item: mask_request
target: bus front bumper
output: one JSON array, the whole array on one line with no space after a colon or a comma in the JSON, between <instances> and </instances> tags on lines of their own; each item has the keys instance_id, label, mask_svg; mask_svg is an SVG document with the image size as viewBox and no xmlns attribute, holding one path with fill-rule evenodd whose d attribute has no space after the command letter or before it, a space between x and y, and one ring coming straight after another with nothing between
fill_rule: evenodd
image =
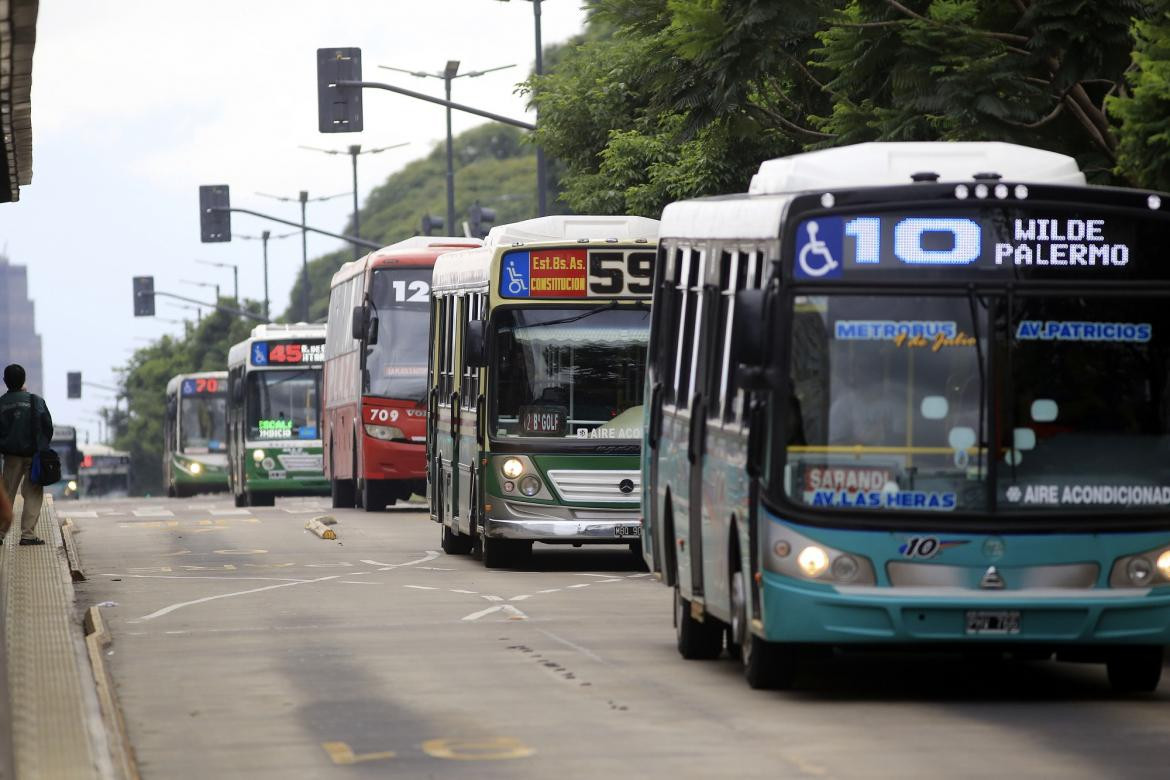
<instances>
[{"instance_id":1,"label":"bus front bumper","mask_svg":"<svg viewBox=\"0 0 1170 780\"><path fill-rule=\"evenodd\" d=\"M628 543L640 540L642 517L637 504L620 508L590 508L526 503L489 496L490 511L485 512L484 534L492 538L537 541L549 543Z\"/></svg>"},{"instance_id":2,"label":"bus front bumper","mask_svg":"<svg viewBox=\"0 0 1170 780\"><path fill-rule=\"evenodd\" d=\"M1170 587L1151 589L1101 589L1031 592L1025 590L985 592L959 590L877 587L813 587L781 575L764 571L762 582L763 637L769 641L831 644L984 643L1077 645L1090 644L1170 644ZM995 631L996 624L1009 628Z\"/></svg>"}]
</instances>

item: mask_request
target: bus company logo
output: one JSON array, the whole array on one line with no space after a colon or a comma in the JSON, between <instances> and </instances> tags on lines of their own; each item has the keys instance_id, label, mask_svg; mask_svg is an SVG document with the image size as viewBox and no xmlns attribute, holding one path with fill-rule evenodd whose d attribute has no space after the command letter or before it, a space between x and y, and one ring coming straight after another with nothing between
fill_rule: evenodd
<instances>
[{"instance_id":1,"label":"bus company logo","mask_svg":"<svg viewBox=\"0 0 1170 780\"><path fill-rule=\"evenodd\" d=\"M618 485L618 488L620 492L627 495L634 492L635 486L634 482L630 479L627 478L620 481Z\"/></svg>"},{"instance_id":2,"label":"bus company logo","mask_svg":"<svg viewBox=\"0 0 1170 780\"><path fill-rule=\"evenodd\" d=\"M898 549L899 553L907 558L923 560L933 558L946 550L968 544L970 540L941 540L937 537L931 536L914 536L909 538Z\"/></svg>"},{"instance_id":3,"label":"bus company logo","mask_svg":"<svg viewBox=\"0 0 1170 780\"><path fill-rule=\"evenodd\" d=\"M836 278L840 276L843 253L842 247L843 223L842 219L834 217L827 217L814 220L806 220L798 226L796 241L796 261L794 269L795 276L799 279L819 279Z\"/></svg>"},{"instance_id":4,"label":"bus company logo","mask_svg":"<svg viewBox=\"0 0 1170 780\"><path fill-rule=\"evenodd\" d=\"M252 345L252 365L263 366L268 365L268 346L267 342L257 342Z\"/></svg>"}]
</instances>

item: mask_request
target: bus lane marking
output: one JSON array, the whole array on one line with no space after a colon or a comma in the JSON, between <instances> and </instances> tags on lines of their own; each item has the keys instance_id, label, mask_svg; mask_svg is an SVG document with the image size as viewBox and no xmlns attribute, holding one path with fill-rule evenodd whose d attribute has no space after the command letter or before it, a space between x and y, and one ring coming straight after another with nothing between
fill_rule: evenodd
<instances>
[{"instance_id":1,"label":"bus lane marking","mask_svg":"<svg viewBox=\"0 0 1170 780\"><path fill-rule=\"evenodd\" d=\"M358 763L395 758L396 754L392 751L385 751L360 754L355 754L347 743L340 741L322 742L321 745L335 765L350 765Z\"/></svg>"},{"instance_id":2,"label":"bus lane marking","mask_svg":"<svg viewBox=\"0 0 1170 780\"><path fill-rule=\"evenodd\" d=\"M404 587L413 589L426 590L438 590L438 588L430 586L412 585L404 585Z\"/></svg>"},{"instance_id":3,"label":"bus lane marking","mask_svg":"<svg viewBox=\"0 0 1170 780\"><path fill-rule=\"evenodd\" d=\"M379 586L383 584L378 582L359 581L355 581L339 580L339 583L347 584L366 585L370 585Z\"/></svg>"},{"instance_id":4,"label":"bus lane marking","mask_svg":"<svg viewBox=\"0 0 1170 780\"><path fill-rule=\"evenodd\" d=\"M379 570L384 571L402 567L415 565L429 562L439 557L439 552L428 550L423 558L396 564L390 564L362 558L360 562L375 566L383 567Z\"/></svg>"},{"instance_id":5,"label":"bus lane marking","mask_svg":"<svg viewBox=\"0 0 1170 780\"><path fill-rule=\"evenodd\" d=\"M514 620L527 620L528 616L522 611L510 604L497 604L465 616L460 620L468 622L478 620L481 618L494 613L499 612L509 615L509 619Z\"/></svg>"},{"instance_id":6,"label":"bus lane marking","mask_svg":"<svg viewBox=\"0 0 1170 780\"><path fill-rule=\"evenodd\" d=\"M126 577L131 578L178 579L197 579L243 581L249 580L260 581L273 581L295 583L306 583L312 580L290 578L251 576L227 576L187 575L145 574L130 574L104 573L99 576L106 576L116 578ZM166 571L173 571L168 567L158 567Z\"/></svg>"},{"instance_id":7,"label":"bus lane marking","mask_svg":"<svg viewBox=\"0 0 1170 780\"><path fill-rule=\"evenodd\" d=\"M142 617L128 621L132 623L144 622L162 617L183 608L222 599L231 598L271 590L306 584L312 584L337 579L343 575L331 575L325 577L309 580L288 582L241 591L218 595L172 604Z\"/></svg>"}]
</instances>

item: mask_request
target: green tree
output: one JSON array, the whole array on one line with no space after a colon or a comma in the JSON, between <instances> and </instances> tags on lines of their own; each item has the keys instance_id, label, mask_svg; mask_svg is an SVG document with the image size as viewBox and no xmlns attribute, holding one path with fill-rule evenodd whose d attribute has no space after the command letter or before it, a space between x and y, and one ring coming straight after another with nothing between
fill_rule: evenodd
<instances>
[{"instance_id":1,"label":"green tree","mask_svg":"<svg viewBox=\"0 0 1170 780\"><path fill-rule=\"evenodd\" d=\"M1118 122L1118 172L1134 184L1170 192L1170 4L1163 0L1148 21L1135 22L1135 45L1132 64L1125 84L1106 102L1109 113Z\"/></svg>"}]
</instances>

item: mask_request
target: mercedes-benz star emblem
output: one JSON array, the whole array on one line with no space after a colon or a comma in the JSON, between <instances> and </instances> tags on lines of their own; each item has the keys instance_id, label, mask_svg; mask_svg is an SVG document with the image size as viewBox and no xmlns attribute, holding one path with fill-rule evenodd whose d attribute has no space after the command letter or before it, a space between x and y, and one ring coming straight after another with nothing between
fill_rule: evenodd
<instances>
[{"instance_id":1,"label":"mercedes-benz star emblem","mask_svg":"<svg viewBox=\"0 0 1170 780\"><path fill-rule=\"evenodd\" d=\"M635 488L634 482L630 479L627 478L622 480L618 485L619 490L624 494L629 494L633 492Z\"/></svg>"}]
</instances>

